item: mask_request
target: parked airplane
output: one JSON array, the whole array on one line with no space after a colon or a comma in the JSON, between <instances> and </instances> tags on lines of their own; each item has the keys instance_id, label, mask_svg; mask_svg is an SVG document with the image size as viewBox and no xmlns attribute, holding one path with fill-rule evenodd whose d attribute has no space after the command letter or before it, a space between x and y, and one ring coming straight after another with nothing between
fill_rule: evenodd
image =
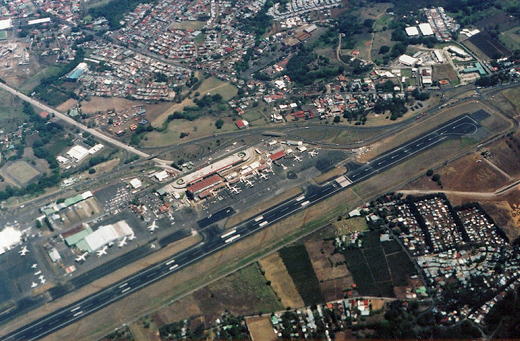
<instances>
[{"instance_id":1,"label":"parked airplane","mask_svg":"<svg viewBox=\"0 0 520 341\"><path fill-rule=\"evenodd\" d=\"M268 177L263 173L259 173L259 176L264 180L268 180Z\"/></svg>"},{"instance_id":2,"label":"parked airplane","mask_svg":"<svg viewBox=\"0 0 520 341\"><path fill-rule=\"evenodd\" d=\"M37 267L38 264L36 263L32 265L31 268L33 268L33 269Z\"/></svg>"},{"instance_id":3,"label":"parked airplane","mask_svg":"<svg viewBox=\"0 0 520 341\"><path fill-rule=\"evenodd\" d=\"M127 237L124 237L122 241L120 241L118 245L120 248L127 244L126 239L127 241Z\"/></svg>"},{"instance_id":4,"label":"parked airplane","mask_svg":"<svg viewBox=\"0 0 520 341\"><path fill-rule=\"evenodd\" d=\"M129 236L128 239L129 240L131 241L132 240L136 239L135 235L133 234Z\"/></svg>"},{"instance_id":5,"label":"parked airplane","mask_svg":"<svg viewBox=\"0 0 520 341\"><path fill-rule=\"evenodd\" d=\"M309 155L312 157L319 155L318 154L318 152L314 150L313 151L309 151Z\"/></svg>"},{"instance_id":6,"label":"parked airplane","mask_svg":"<svg viewBox=\"0 0 520 341\"><path fill-rule=\"evenodd\" d=\"M148 229L152 232L159 227L156 224L156 220L154 220L152 224L153 225L148 226Z\"/></svg>"},{"instance_id":7,"label":"parked airplane","mask_svg":"<svg viewBox=\"0 0 520 341\"><path fill-rule=\"evenodd\" d=\"M44 280L44 275L40 275L38 278L41 280Z\"/></svg>"},{"instance_id":8,"label":"parked airplane","mask_svg":"<svg viewBox=\"0 0 520 341\"><path fill-rule=\"evenodd\" d=\"M41 284L45 284L46 280L44 278L42 279L41 280Z\"/></svg>"},{"instance_id":9,"label":"parked airplane","mask_svg":"<svg viewBox=\"0 0 520 341\"><path fill-rule=\"evenodd\" d=\"M86 259L87 254L88 256L88 252L85 252L85 253L77 257L75 260L77 262L85 261Z\"/></svg>"},{"instance_id":10,"label":"parked airplane","mask_svg":"<svg viewBox=\"0 0 520 341\"><path fill-rule=\"evenodd\" d=\"M38 284L34 282L32 282L31 288L34 288L38 286Z\"/></svg>"},{"instance_id":11,"label":"parked airplane","mask_svg":"<svg viewBox=\"0 0 520 341\"><path fill-rule=\"evenodd\" d=\"M21 250L18 252L22 255L20 256L24 256L30 251L27 248L27 246L23 246Z\"/></svg>"},{"instance_id":12,"label":"parked airplane","mask_svg":"<svg viewBox=\"0 0 520 341\"><path fill-rule=\"evenodd\" d=\"M298 162L302 162L302 160L300 156L299 158L296 154L294 157Z\"/></svg>"},{"instance_id":13,"label":"parked airplane","mask_svg":"<svg viewBox=\"0 0 520 341\"><path fill-rule=\"evenodd\" d=\"M102 256L102 255L106 255L107 254L107 250L108 246L105 245L102 249L98 250L97 253L98 258Z\"/></svg>"},{"instance_id":14,"label":"parked airplane","mask_svg":"<svg viewBox=\"0 0 520 341\"><path fill-rule=\"evenodd\" d=\"M237 187L233 186L234 187L230 187L230 189L232 193L236 194L240 193L240 191Z\"/></svg>"}]
</instances>

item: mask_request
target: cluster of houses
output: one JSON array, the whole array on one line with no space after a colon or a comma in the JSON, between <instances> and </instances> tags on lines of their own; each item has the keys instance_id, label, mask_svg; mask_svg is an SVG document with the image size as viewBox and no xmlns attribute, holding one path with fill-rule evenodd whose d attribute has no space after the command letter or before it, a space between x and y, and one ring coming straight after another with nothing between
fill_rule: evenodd
<instances>
[{"instance_id":1,"label":"cluster of houses","mask_svg":"<svg viewBox=\"0 0 520 341\"><path fill-rule=\"evenodd\" d=\"M354 298L335 301L310 307L306 307L292 311L276 312L271 315L271 322L275 332L279 338L308 339L320 339L323 337L330 341L334 338L334 334L344 330L353 325L357 324L359 319L363 319L384 308L385 300L371 298L367 299L361 298Z\"/></svg>"},{"instance_id":2,"label":"cluster of houses","mask_svg":"<svg viewBox=\"0 0 520 341\"><path fill-rule=\"evenodd\" d=\"M276 3L268 10L268 14L272 16L275 20L281 20L300 15L313 11L317 11L326 10L337 7L341 4L341 0L293 0L283 5L280 3Z\"/></svg>"},{"instance_id":3,"label":"cluster of houses","mask_svg":"<svg viewBox=\"0 0 520 341\"><path fill-rule=\"evenodd\" d=\"M80 6L81 0L35 0L35 3L39 6L42 11L57 17L75 26L79 18L80 10Z\"/></svg>"},{"instance_id":4,"label":"cluster of houses","mask_svg":"<svg viewBox=\"0 0 520 341\"><path fill-rule=\"evenodd\" d=\"M170 99L170 93L169 86L173 87L185 84L191 73L187 68L171 65L131 51L110 43L105 43L89 42L84 45L94 51L88 60L94 63L104 62L111 69L107 70L97 71L93 68L81 76L83 84L81 96L85 96L92 95L97 96L120 97L125 97L130 96L136 99L149 100ZM150 81L150 75L161 73L173 79L173 84L168 84L162 82Z\"/></svg>"},{"instance_id":5,"label":"cluster of houses","mask_svg":"<svg viewBox=\"0 0 520 341\"><path fill-rule=\"evenodd\" d=\"M0 5L0 16L4 17L17 18L24 18L30 15L35 13L36 10L31 0L11 0L9 1L3 1Z\"/></svg>"}]
</instances>

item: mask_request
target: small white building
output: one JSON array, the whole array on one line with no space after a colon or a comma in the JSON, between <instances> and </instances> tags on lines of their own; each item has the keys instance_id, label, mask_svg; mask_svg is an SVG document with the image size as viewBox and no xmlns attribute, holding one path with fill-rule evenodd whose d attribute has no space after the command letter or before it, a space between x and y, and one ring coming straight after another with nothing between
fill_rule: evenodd
<instances>
[{"instance_id":1,"label":"small white building","mask_svg":"<svg viewBox=\"0 0 520 341\"><path fill-rule=\"evenodd\" d=\"M22 233L12 227L6 227L4 230L0 231L0 254L4 254L6 250L10 250L13 247L21 243L22 239Z\"/></svg>"},{"instance_id":2,"label":"small white building","mask_svg":"<svg viewBox=\"0 0 520 341\"><path fill-rule=\"evenodd\" d=\"M130 185L135 189L137 189L141 187L142 187L142 182L137 178L135 178L130 181Z\"/></svg>"},{"instance_id":3,"label":"small white building","mask_svg":"<svg viewBox=\"0 0 520 341\"><path fill-rule=\"evenodd\" d=\"M420 63L420 59L415 58L405 54L404 54L399 57L399 62L405 65L409 66L413 66Z\"/></svg>"},{"instance_id":4,"label":"small white building","mask_svg":"<svg viewBox=\"0 0 520 341\"><path fill-rule=\"evenodd\" d=\"M408 36L411 37L419 36L419 32L417 27L413 26L411 27L406 27L405 30Z\"/></svg>"},{"instance_id":5,"label":"small white building","mask_svg":"<svg viewBox=\"0 0 520 341\"><path fill-rule=\"evenodd\" d=\"M419 29L421 32L423 36L430 36L434 34L434 33L430 24L428 23L423 23L419 24Z\"/></svg>"},{"instance_id":6,"label":"small white building","mask_svg":"<svg viewBox=\"0 0 520 341\"><path fill-rule=\"evenodd\" d=\"M67 153L68 156L73 159L77 162L79 162L88 155L89 155L89 150L82 146L78 145L72 147Z\"/></svg>"}]
</instances>

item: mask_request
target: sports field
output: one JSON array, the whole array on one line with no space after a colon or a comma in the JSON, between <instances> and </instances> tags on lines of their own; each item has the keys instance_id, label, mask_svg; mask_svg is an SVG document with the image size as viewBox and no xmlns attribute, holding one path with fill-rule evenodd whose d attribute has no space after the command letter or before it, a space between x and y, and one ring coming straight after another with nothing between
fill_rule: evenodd
<instances>
[{"instance_id":1,"label":"sports field","mask_svg":"<svg viewBox=\"0 0 520 341\"><path fill-rule=\"evenodd\" d=\"M17 182L21 187L33 179L41 173L28 163L25 161L18 161L8 164L2 168L2 172Z\"/></svg>"}]
</instances>

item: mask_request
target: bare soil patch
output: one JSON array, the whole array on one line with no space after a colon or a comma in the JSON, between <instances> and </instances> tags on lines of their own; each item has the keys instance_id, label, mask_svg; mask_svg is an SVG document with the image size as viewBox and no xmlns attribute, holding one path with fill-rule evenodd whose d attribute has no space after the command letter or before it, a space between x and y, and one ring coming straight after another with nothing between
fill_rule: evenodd
<instances>
[{"instance_id":1,"label":"bare soil patch","mask_svg":"<svg viewBox=\"0 0 520 341\"><path fill-rule=\"evenodd\" d=\"M282 259L277 252L272 254L260 260L259 263L264 272L267 279L271 281L271 286L281 300L283 307L299 308L304 306L304 302L299 294L293 281L287 271Z\"/></svg>"},{"instance_id":2,"label":"bare soil patch","mask_svg":"<svg viewBox=\"0 0 520 341\"><path fill-rule=\"evenodd\" d=\"M274 332L269 316L264 316L260 317L250 317L246 318L246 323L251 335L251 339L255 341L274 341L278 339L277 335Z\"/></svg>"},{"instance_id":3,"label":"bare soil patch","mask_svg":"<svg viewBox=\"0 0 520 341\"><path fill-rule=\"evenodd\" d=\"M447 165L436 171L440 175L443 188L445 190L477 192L492 192L507 184L510 180L506 176L491 165L478 153L473 153L457 160ZM429 177L425 176L406 186L405 189L436 190L443 190L440 186Z\"/></svg>"},{"instance_id":4,"label":"bare soil patch","mask_svg":"<svg viewBox=\"0 0 520 341\"><path fill-rule=\"evenodd\" d=\"M446 79L450 81L450 82L454 82L458 80L457 74L455 72L451 66L452 65L444 64L437 64L433 66L433 72L432 79L435 81L445 80Z\"/></svg>"}]
</instances>

